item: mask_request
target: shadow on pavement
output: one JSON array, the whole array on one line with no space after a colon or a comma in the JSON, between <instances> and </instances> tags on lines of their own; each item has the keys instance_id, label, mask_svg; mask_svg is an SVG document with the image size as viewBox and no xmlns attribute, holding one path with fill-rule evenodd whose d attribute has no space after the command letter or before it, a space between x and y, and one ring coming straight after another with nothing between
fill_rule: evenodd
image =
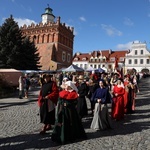
<instances>
[{"instance_id":1,"label":"shadow on pavement","mask_svg":"<svg viewBox=\"0 0 150 150\"><path fill-rule=\"evenodd\" d=\"M23 99L21 99L20 102L8 102L4 103L6 102L0 103L0 108L4 108L13 106L18 105L29 105L27 104L35 102L38 100L36 99L31 99L27 101L23 101Z\"/></svg>"},{"instance_id":2,"label":"shadow on pavement","mask_svg":"<svg viewBox=\"0 0 150 150\"><path fill-rule=\"evenodd\" d=\"M43 136L44 135L34 134L26 134L24 135L20 135L12 137L8 137L6 138L0 139L0 149L5 150L15 150L32 149L41 149L50 148L51 150L55 150L59 148L61 146L51 141L50 136L50 134L46 134ZM4 144L1 144L2 143Z\"/></svg>"},{"instance_id":3,"label":"shadow on pavement","mask_svg":"<svg viewBox=\"0 0 150 150\"><path fill-rule=\"evenodd\" d=\"M90 139L102 137L120 135L125 135L134 133L139 132L143 131L141 130L146 130L150 129L150 119L149 121L150 115L150 95L150 91L149 93L150 87L150 82L147 83L147 82L150 78L145 78L147 79L142 79L142 80L139 85L140 87L140 93L137 94L136 104L136 108L135 113L125 115L125 116L124 120L120 121L116 121L112 120L112 125L113 129L111 129L103 131L95 131L91 133L87 133L88 139ZM85 127L86 128L90 128L90 123L91 125L92 118L83 123Z\"/></svg>"}]
</instances>

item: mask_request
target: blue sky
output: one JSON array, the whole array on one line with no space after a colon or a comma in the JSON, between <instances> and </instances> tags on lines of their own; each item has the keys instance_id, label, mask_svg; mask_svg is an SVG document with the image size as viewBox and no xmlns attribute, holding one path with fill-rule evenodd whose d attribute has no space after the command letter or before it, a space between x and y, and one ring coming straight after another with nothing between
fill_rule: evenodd
<instances>
[{"instance_id":1,"label":"blue sky","mask_svg":"<svg viewBox=\"0 0 150 150\"><path fill-rule=\"evenodd\" d=\"M74 36L75 34L74 42L74 52L90 52L94 50L104 50L108 49L117 50L123 50L130 49L131 43L134 41L146 42L149 49L150 45L150 0L0 0L0 25L2 25L5 19L9 17L11 13L20 26L24 24L31 24L31 22L37 23L41 22L41 14L44 13L47 3L53 9L53 13L56 17L61 16L61 22L69 26L74 27Z\"/></svg>"}]
</instances>

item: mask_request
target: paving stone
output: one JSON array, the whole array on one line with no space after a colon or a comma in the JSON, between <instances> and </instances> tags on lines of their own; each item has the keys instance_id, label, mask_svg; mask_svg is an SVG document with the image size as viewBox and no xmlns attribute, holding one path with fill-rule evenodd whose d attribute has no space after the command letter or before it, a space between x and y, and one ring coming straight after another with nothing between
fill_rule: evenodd
<instances>
[{"instance_id":1,"label":"paving stone","mask_svg":"<svg viewBox=\"0 0 150 150\"><path fill-rule=\"evenodd\" d=\"M137 94L136 101L136 109L135 113L130 115L126 115L124 120L116 122L114 121L112 122L113 128L112 130L101 131L97 132L89 128L91 123L92 117L89 115L82 120L87 134L88 139L83 141L77 141L77 142L64 145L59 145L51 141L51 135L52 131L50 131L45 135L39 135L39 132L42 126L40 123L40 119L38 114L39 110L37 103L37 98L39 91L39 89L32 91L30 91L29 95L29 99L18 99L17 97L0 99L0 149L5 150L22 150L20 149L29 150L89 150L122 150L149 150L150 148L150 87L150 78L145 78L140 81L139 85L140 89L140 93ZM87 102L89 109L90 105L89 102ZM109 111L111 111L111 106L109 106Z\"/></svg>"}]
</instances>

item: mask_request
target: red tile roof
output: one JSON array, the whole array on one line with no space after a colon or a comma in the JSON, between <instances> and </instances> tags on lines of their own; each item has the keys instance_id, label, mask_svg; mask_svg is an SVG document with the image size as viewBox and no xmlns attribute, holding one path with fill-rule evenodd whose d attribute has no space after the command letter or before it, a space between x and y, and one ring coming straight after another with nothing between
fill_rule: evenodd
<instances>
[{"instance_id":1,"label":"red tile roof","mask_svg":"<svg viewBox=\"0 0 150 150\"><path fill-rule=\"evenodd\" d=\"M83 58L86 58L86 60L87 61L90 61L90 58L93 57L93 58L97 57L104 56L106 57L108 62L113 62L109 60L111 59L109 58L113 58L117 57L119 61L120 58L125 58L125 54L128 53L128 50L124 50L120 51L122 50L118 51L106 50L97 50L99 51L94 51L90 53L76 53L73 58L73 62L84 61L85 61L84 59L83 61ZM77 59L77 60L75 59L76 57Z\"/></svg>"}]
</instances>

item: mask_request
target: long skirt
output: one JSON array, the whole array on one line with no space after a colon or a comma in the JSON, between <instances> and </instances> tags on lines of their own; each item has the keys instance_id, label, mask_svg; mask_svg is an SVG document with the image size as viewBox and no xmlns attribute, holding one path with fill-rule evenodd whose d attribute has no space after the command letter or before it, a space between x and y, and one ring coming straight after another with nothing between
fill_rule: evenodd
<instances>
[{"instance_id":1,"label":"long skirt","mask_svg":"<svg viewBox=\"0 0 150 150\"><path fill-rule=\"evenodd\" d=\"M78 115L79 113L80 118L82 118L88 114L87 104L86 101L85 97L81 97L83 98L78 98L77 109Z\"/></svg>"},{"instance_id":2,"label":"long skirt","mask_svg":"<svg viewBox=\"0 0 150 150\"><path fill-rule=\"evenodd\" d=\"M41 123L54 125L55 123L55 108L51 111L49 113L48 108L48 100L45 100L41 107L40 108L40 117Z\"/></svg>"},{"instance_id":3,"label":"long skirt","mask_svg":"<svg viewBox=\"0 0 150 150\"><path fill-rule=\"evenodd\" d=\"M111 126L112 122L111 124L111 118L110 118L107 106L107 104L96 103L95 105L94 116L91 124L91 128L97 130L102 130L109 129L113 128Z\"/></svg>"},{"instance_id":4,"label":"long skirt","mask_svg":"<svg viewBox=\"0 0 150 150\"><path fill-rule=\"evenodd\" d=\"M59 103L59 107L56 109L58 109L56 115L57 113L57 119L55 123L54 129L52 135L52 141L53 141L57 142L61 144L65 144L68 143L76 141L74 140L84 139L86 138L86 134L82 125L82 123L80 119L76 110L76 108L73 102L66 102L67 106L63 106L65 105Z\"/></svg>"}]
</instances>

